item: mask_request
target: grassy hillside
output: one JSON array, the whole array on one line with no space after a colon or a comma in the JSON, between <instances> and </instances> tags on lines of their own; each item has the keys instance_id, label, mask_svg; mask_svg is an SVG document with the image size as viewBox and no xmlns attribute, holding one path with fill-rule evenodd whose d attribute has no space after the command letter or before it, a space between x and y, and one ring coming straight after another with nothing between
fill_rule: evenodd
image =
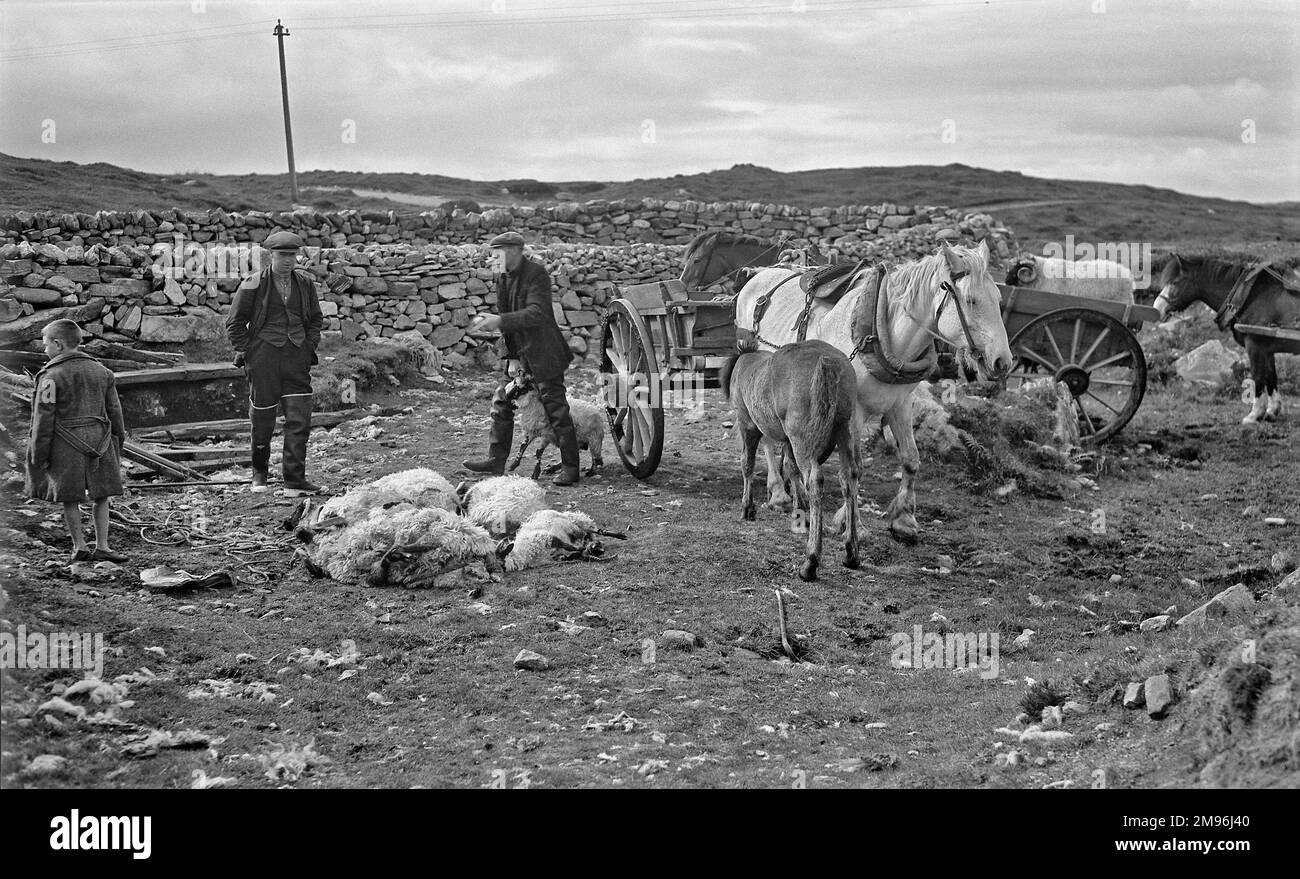
<instances>
[{"instance_id":1,"label":"grassy hillside","mask_svg":"<svg viewBox=\"0 0 1300 879\"><path fill-rule=\"evenodd\" d=\"M748 164L699 174L616 182L576 181L476 181L426 174L308 171L298 174L304 200L320 208L392 209L408 214L425 209L430 198L471 198L482 204L543 203L563 198L691 198L708 201L745 200L811 206L889 202L938 204L989 211L1012 228L1026 247L1034 249L1072 233L1079 242L1120 241L1150 242L1157 251L1215 244L1254 250L1293 248L1300 239L1300 211L1294 202L1265 205L1188 195L1154 187L1040 178L955 164L943 166L911 166L780 172ZM155 175L99 163L84 165L11 157L0 153L0 212L18 210L93 211L99 209L160 208L288 209L292 206L287 175ZM403 203L374 193L402 193L426 198L426 205Z\"/></svg>"}]
</instances>

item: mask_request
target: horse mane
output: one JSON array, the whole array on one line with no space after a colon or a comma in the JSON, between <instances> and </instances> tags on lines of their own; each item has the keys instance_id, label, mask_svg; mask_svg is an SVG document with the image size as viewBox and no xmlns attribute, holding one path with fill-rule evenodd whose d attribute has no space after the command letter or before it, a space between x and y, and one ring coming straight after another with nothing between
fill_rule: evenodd
<instances>
[{"instance_id":1,"label":"horse mane","mask_svg":"<svg viewBox=\"0 0 1300 879\"><path fill-rule=\"evenodd\" d=\"M947 263L946 257L940 252L901 264L889 272L885 282L888 286L890 314L900 307L910 313L916 310L920 297L938 287L938 280ZM987 264L976 249L958 245L950 248L971 275L983 274L987 270Z\"/></svg>"},{"instance_id":2,"label":"horse mane","mask_svg":"<svg viewBox=\"0 0 1300 879\"><path fill-rule=\"evenodd\" d=\"M1237 249L1219 248L1206 248L1189 252L1175 252L1170 254L1161 267L1159 281L1161 286L1173 281L1173 266L1180 264L1204 283L1231 286L1242 273L1262 260L1281 273L1300 266L1300 254L1288 254L1272 257Z\"/></svg>"}]
</instances>

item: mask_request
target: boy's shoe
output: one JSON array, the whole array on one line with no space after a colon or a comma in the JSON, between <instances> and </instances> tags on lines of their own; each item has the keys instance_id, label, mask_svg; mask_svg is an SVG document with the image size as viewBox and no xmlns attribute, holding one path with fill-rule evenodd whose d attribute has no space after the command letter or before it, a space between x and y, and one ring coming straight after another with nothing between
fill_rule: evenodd
<instances>
[{"instance_id":1,"label":"boy's shoe","mask_svg":"<svg viewBox=\"0 0 1300 879\"><path fill-rule=\"evenodd\" d=\"M89 547L75 550L71 556L70 563L88 562L94 560L94 554Z\"/></svg>"},{"instance_id":2,"label":"boy's shoe","mask_svg":"<svg viewBox=\"0 0 1300 879\"><path fill-rule=\"evenodd\" d=\"M267 472L254 470L252 478L251 489L252 493L262 493L268 490L267 482L268 476Z\"/></svg>"},{"instance_id":3,"label":"boy's shoe","mask_svg":"<svg viewBox=\"0 0 1300 879\"><path fill-rule=\"evenodd\" d=\"M284 487L287 497L291 491L298 494L314 494L321 491L321 487L305 479L299 481L285 482Z\"/></svg>"},{"instance_id":4,"label":"boy's shoe","mask_svg":"<svg viewBox=\"0 0 1300 879\"><path fill-rule=\"evenodd\" d=\"M487 473L498 476L503 475L505 468L505 461L490 457L485 459L464 461L462 466L472 472Z\"/></svg>"},{"instance_id":5,"label":"boy's shoe","mask_svg":"<svg viewBox=\"0 0 1300 879\"><path fill-rule=\"evenodd\" d=\"M104 548L96 548L93 552L92 556L94 561L106 561L120 564L127 561L129 557L127 555Z\"/></svg>"},{"instance_id":6,"label":"boy's shoe","mask_svg":"<svg viewBox=\"0 0 1300 879\"><path fill-rule=\"evenodd\" d=\"M576 484L580 481L579 467L563 466L558 474L553 478L552 483L557 486L567 486Z\"/></svg>"}]
</instances>

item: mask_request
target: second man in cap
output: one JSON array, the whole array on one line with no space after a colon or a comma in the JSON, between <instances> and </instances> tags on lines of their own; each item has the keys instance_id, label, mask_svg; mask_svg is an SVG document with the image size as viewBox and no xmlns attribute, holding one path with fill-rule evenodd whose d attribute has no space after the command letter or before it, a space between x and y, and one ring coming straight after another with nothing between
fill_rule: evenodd
<instances>
[{"instance_id":1,"label":"second man in cap","mask_svg":"<svg viewBox=\"0 0 1300 879\"><path fill-rule=\"evenodd\" d=\"M532 377L561 454L561 471L553 480L556 485L571 485L579 481L579 447L567 400L564 376L573 355L555 321L552 303L552 286L548 272L541 264L523 255L524 239L518 233L508 232L491 239L488 246L501 251L504 266L497 280L497 314L481 318L470 330L486 332L500 330L502 335L500 354L508 361L517 361ZM514 425L515 403L506 395L506 384L503 380L493 398L488 458L463 463L471 471L501 474L512 447Z\"/></svg>"}]
</instances>

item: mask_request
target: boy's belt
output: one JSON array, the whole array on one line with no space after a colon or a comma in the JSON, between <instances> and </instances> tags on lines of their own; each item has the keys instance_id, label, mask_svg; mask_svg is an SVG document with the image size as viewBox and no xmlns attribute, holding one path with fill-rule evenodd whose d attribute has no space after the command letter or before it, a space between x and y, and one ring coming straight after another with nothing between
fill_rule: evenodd
<instances>
[{"instance_id":1,"label":"boy's belt","mask_svg":"<svg viewBox=\"0 0 1300 879\"><path fill-rule=\"evenodd\" d=\"M66 419L55 424L54 431L57 436L77 451L82 453L88 457L97 459L106 454L113 439L108 418L100 416L84 416ZM101 425L104 429L104 435L98 447L92 447L68 428L84 427L92 424Z\"/></svg>"}]
</instances>

